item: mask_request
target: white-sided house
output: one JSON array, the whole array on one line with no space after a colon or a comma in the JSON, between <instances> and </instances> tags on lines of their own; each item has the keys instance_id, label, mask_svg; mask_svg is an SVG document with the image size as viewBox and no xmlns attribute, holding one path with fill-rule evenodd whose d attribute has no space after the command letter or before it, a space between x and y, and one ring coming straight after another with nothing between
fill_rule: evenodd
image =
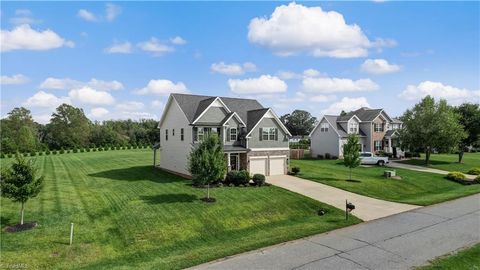
<instances>
[{"instance_id":1,"label":"white-sided house","mask_svg":"<svg viewBox=\"0 0 480 270\"><path fill-rule=\"evenodd\" d=\"M339 157L343 157L343 146L346 142L349 134L357 134L359 138L359 142L361 151L376 152L383 151L397 156L397 152L401 152L398 146L398 129L402 128L402 122L396 118L392 118L382 109L372 109L364 107L354 111L350 112L342 116L328 115L323 116L310 134L311 144L311 152L313 157L328 154Z\"/></svg>"},{"instance_id":2,"label":"white-sided house","mask_svg":"<svg viewBox=\"0 0 480 270\"><path fill-rule=\"evenodd\" d=\"M228 170L248 170L251 174L260 173L266 175L273 175L286 174L288 170L289 152L289 139L291 135L272 109L263 107L257 100L249 99L179 94L171 94L159 123L160 135L160 161L158 165L162 169L185 176L190 176L188 169L188 158L192 149L198 142L202 141L205 135L213 132L219 135L224 145L224 149Z\"/></svg>"}]
</instances>

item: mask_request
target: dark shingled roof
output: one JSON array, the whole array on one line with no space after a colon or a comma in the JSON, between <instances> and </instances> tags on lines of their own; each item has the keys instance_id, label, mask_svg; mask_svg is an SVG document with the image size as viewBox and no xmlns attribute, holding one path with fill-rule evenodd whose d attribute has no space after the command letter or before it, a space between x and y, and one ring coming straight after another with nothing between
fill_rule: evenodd
<instances>
[{"instance_id":1,"label":"dark shingled roof","mask_svg":"<svg viewBox=\"0 0 480 270\"><path fill-rule=\"evenodd\" d=\"M254 112L251 117L249 112L252 111L263 110L267 110L257 100L251 99L236 98L224 97L219 97L224 104L233 112L236 112L241 119L248 126L252 125L252 127L257 123L260 118L252 117L256 115ZM189 95L191 94L172 94L172 95L178 103L182 110L185 114L191 124L216 98L215 96Z\"/></svg>"},{"instance_id":2,"label":"dark shingled roof","mask_svg":"<svg viewBox=\"0 0 480 270\"><path fill-rule=\"evenodd\" d=\"M268 108L261 108L263 109L251 110L246 113L248 114L247 121L247 132L250 132L257 123L265 114L268 110Z\"/></svg>"},{"instance_id":3,"label":"dark shingled roof","mask_svg":"<svg viewBox=\"0 0 480 270\"><path fill-rule=\"evenodd\" d=\"M385 132L385 137L391 137L395 132L396 134L397 130L387 130L386 134Z\"/></svg>"},{"instance_id":4,"label":"dark shingled roof","mask_svg":"<svg viewBox=\"0 0 480 270\"><path fill-rule=\"evenodd\" d=\"M338 133L341 137L348 137L348 135L347 131L344 130L342 126L338 123L337 122L340 117L340 116L327 115L323 116L326 118ZM360 127L359 128L359 136L366 136L366 135Z\"/></svg>"},{"instance_id":5,"label":"dark shingled roof","mask_svg":"<svg viewBox=\"0 0 480 270\"><path fill-rule=\"evenodd\" d=\"M355 111L352 111L343 116L339 116L337 121L347 121L355 115L356 116L362 121L371 121L375 119L382 111L382 109L372 109L365 107L363 107Z\"/></svg>"}]
</instances>

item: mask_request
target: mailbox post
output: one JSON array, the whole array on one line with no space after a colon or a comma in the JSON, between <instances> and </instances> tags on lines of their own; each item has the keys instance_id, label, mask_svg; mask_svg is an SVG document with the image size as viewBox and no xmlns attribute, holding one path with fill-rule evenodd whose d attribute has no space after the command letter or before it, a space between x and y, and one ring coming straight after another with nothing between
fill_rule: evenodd
<instances>
[{"instance_id":1,"label":"mailbox post","mask_svg":"<svg viewBox=\"0 0 480 270\"><path fill-rule=\"evenodd\" d=\"M348 220L349 212L353 211L355 209L355 205L353 203L349 202L346 199L345 212L346 216L346 220Z\"/></svg>"}]
</instances>

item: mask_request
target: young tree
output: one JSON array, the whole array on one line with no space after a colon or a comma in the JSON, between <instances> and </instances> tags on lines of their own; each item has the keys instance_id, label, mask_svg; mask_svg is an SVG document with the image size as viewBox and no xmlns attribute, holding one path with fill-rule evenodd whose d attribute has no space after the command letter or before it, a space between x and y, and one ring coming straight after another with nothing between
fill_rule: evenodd
<instances>
[{"instance_id":1,"label":"young tree","mask_svg":"<svg viewBox=\"0 0 480 270\"><path fill-rule=\"evenodd\" d=\"M459 118L458 114L454 112L453 108L448 105L446 101L442 99L436 103L432 97L427 96L412 108L406 111L401 118L403 122L403 128L400 132L400 141L403 147L415 151L425 151L425 164L429 165L430 156L433 150L442 151L449 151L458 146L461 140L466 136L462 126L459 122Z\"/></svg>"},{"instance_id":2,"label":"young tree","mask_svg":"<svg viewBox=\"0 0 480 270\"><path fill-rule=\"evenodd\" d=\"M464 151L466 147L476 145L480 145L480 105L471 103L465 103L454 109L459 114L460 122L467 134L464 139L460 141L459 150L459 163L461 163L463 158Z\"/></svg>"},{"instance_id":3,"label":"young tree","mask_svg":"<svg viewBox=\"0 0 480 270\"><path fill-rule=\"evenodd\" d=\"M316 122L316 118L312 116L309 112L302 110L295 110L290 114L286 114L280 117L280 121L281 120L292 135L308 135L313 128Z\"/></svg>"},{"instance_id":4,"label":"young tree","mask_svg":"<svg viewBox=\"0 0 480 270\"><path fill-rule=\"evenodd\" d=\"M21 202L21 215L20 224L23 225L24 221L24 208L25 204L29 199L37 196L41 190L43 185L43 176L36 178L36 170L31 160L27 160L17 153L15 160L11 165L10 168L1 172L1 182L0 180L1 195L11 199L15 202Z\"/></svg>"},{"instance_id":5,"label":"young tree","mask_svg":"<svg viewBox=\"0 0 480 270\"><path fill-rule=\"evenodd\" d=\"M223 150L223 146L219 138L216 134L212 134L205 137L204 140L195 147L190 154L189 161L189 170L193 177L194 184L199 185L207 185L207 200L210 200L209 191L210 184L217 181L225 176L227 166Z\"/></svg>"},{"instance_id":6,"label":"young tree","mask_svg":"<svg viewBox=\"0 0 480 270\"><path fill-rule=\"evenodd\" d=\"M348 179L352 180L352 169L358 167L360 164L360 146L358 138L359 137L355 134L350 134L348 137L347 142L343 147L344 165L350 169L350 178Z\"/></svg>"}]
</instances>

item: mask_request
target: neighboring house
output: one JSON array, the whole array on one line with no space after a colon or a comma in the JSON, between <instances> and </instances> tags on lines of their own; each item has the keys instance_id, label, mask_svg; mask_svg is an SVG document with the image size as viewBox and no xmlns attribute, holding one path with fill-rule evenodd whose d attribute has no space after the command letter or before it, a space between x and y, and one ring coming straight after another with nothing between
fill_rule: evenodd
<instances>
[{"instance_id":1,"label":"neighboring house","mask_svg":"<svg viewBox=\"0 0 480 270\"><path fill-rule=\"evenodd\" d=\"M203 140L208 133L217 133L224 145L224 149L228 170L248 170L251 174L260 173L266 175L273 175L286 174L288 169L289 151L289 139L291 135L272 109L263 107L257 100L249 99L179 94L171 94L169 98L159 123L160 135L160 162L159 167L168 171L186 176L190 176L188 169L188 159L193 146Z\"/></svg>"},{"instance_id":2,"label":"neighboring house","mask_svg":"<svg viewBox=\"0 0 480 270\"><path fill-rule=\"evenodd\" d=\"M313 157L328 153L331 155L341 157L343 156L343 146L346 142L349 134L358 134L361 151L377 153L381 151L391 153L395 156L400 156L401 154L398 142L398 130L402 128L402 122L396 118L392 118L382 109L372 109L364 107L341 116L329 115L324 115L312 131L310 135L311 139L311 152Z\"/></svg>"}]
</instances>

